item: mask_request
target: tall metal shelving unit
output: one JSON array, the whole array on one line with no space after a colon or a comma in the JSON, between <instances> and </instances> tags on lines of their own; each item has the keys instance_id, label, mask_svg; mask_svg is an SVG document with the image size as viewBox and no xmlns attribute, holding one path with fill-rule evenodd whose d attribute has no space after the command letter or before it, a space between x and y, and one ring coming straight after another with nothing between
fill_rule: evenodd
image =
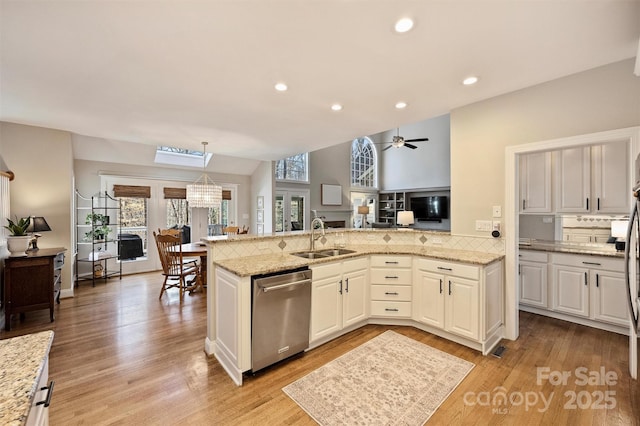
<instances>
[{"instance_id":1,"label":"tall metal shelving unit","mask_svg":"<svg viewBox=\"0 0 640 426\"><path fill-rule=\"evenodd\" d=\"M122 263L119 257L119 249L118 238L120 234L121 212L121 205L119 200L109 195L106 191L91 197L82 196L76 189L75 205L76 209L75 226L76 230L74 255L75 259L75 286L77 287L81 281L91 281L93 286L102 279L106 282L108 278L116 276L122 278Z\"/></svg>"}]
</instances>

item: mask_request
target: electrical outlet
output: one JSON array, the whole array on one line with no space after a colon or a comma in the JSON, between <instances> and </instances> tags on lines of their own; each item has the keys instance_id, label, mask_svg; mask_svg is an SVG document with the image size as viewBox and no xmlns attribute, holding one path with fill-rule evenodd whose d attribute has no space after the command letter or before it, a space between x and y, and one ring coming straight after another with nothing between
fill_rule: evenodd
<instances>
[{"instance_id":1,"label":"electrical outlet","mask_svg":"<svg viewBox=\"0 0 640 426\"><path fill-rule=\"evenodd\" d=\"M492 210L493 214L493 218L500 218L501 216L501 206L493 206Z\"/></svg>"},{"instance_id":2,"label":"electrical outlet","mask_svg":"<svg viewBox=\"0 0 640 426\"><path fill-rule=\"evenodd\" d=\"M442 238L434 237L436 238L432 238L431 241L432 244L442 244L443 242Z\"/></svg>"},{"instance_id":3,"label":"electrical outlet","mask_svg":"<svg viewBox=\"0 0 640 426\"><path fill-rule=\"evenodd\" d=\"M367 236L367 240L374 240L376 236L374 235L376 234L368 234Z\"/></svg>"}]
</instances>

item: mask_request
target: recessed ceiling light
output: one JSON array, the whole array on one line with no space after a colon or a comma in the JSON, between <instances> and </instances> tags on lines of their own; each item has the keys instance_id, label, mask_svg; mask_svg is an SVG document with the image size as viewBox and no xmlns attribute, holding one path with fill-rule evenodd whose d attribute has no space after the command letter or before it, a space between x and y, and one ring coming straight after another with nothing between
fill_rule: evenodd
<instances>
[{"instance_id":1,"label":"recessed ceiling light","mask_svg":"<svg viewBox=\"0 0 640 426\"><path fill-rule=\"evenodd\" d=\"M404 18L400 19L396 22L394 27L396 32L400 33L404 33L410 31L413 27L414 23L412 19L408 18Z\"/></svg>"},{"instance_id":2,"label":"recessed ceiling light","mask_svg":"<svg viewBox=\"0 0 640 426\"><path fill-rule=\"evenodd\" d=\"M463 82L464 85L472 85L476 83L478 81L478 77L472 76L471 76L464 79Z\"/></svg>"},{"instance_id":3,"label":"recessed ceiling light","mask_svg":"<svg viewBox=\"0 0 640 426\"><path fill-rule=\"evenodd\" d=\"M395 108L399 109L403 109L408 105L406 104L408 103L400 101L402 102L398 102L395 104Z\"/></svg>"},{"instance_id":4,"label":"recessed ceiling light","mask_svg":"<svg viewBox=\"0 0 640 426\"><path fill-rule=\"evenodd\" d=\"M286 91L288 88L286 84L281 82L280 82L275 85L275 89L278 91Z\"/></svg>"},{"instance_id":5,"label":"recessed ceiling light","mask_svg":"<svg viewBox=\"0 0 640 426\"><path fill-rule=\"evenodd\" d=\"M341 108L343 108L341 104L336 103L336 104L331 105L331 109L334 111L339 111L343 109Z\"/></svg>"}]
</instances>

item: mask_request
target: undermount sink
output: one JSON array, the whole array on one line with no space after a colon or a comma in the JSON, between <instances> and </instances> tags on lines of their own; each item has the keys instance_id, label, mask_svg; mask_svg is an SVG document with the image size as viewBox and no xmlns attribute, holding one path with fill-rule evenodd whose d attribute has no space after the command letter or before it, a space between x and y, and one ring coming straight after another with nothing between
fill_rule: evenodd
<instances>
[{"instance_id":1,"label":"undermount sink","mask_svg":"<svg viewBox=\"0 0 640 426\"><path fill-rule=\"evenodd\" d=\"M291 253L292 255L304 258L311 259L316 259L330 257L330 255L321 253L319 252L300 252L296 253Z\"/></svg>"},{"instance_id":2,"label":"undermount sink","mask_svg":"<svg viewBox=\"0 0 640 426\"><path fill-rule=\"evenodd\" d=\"M318 253L325 254L329 256L335 256L349 254L356 252L354 250L344 249L329 249L327 250L323 250Z\"/></svg>"},{"instance_id":3,"label":"undermount sink","mask_svg":"<svg viewBox=\"0 0 640 426\"><path fill-rule=\"evenodd\" d=\"M293 253L291 253L292 255L308 259L318 259L347 254L354 253L354 250L342 249L326 249L328 250L316 251L308 251Z\"/></svg>"}]
</instances>

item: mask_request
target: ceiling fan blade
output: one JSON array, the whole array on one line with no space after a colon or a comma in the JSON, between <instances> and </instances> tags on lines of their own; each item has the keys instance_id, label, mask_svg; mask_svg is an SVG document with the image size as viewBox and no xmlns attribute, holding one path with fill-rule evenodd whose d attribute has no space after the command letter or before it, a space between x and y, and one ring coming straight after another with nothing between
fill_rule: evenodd
<instances>
[{"instance_id":1,"label":"ceiling fan blade","mask_svg":"<svg viewBox=\"0 0 640 426\"><path fill-rule=\"evenodd\" d=\"M391 144L386 147L381 150L384 151L385 151L391 148L392 146Z\"/></svg>"},{"instance_id":2,"label":"ceiling fan blade","mask_svg":"<svg viewBox=\"0 0 640 426\"><path fill-rule=\"evenodd\" d=\"M405 142L416 142L427 141L430 139L426 138L418 138L416 139L406 139Z\"/></svg>"},{"instance_id":3,"label":"ceiling fan blade","mask_svg":"<svg viewBox=\"0 0 640 426\"><path fill-rule=\"evenodd\" d=\"M418 147L409 143L405 142L403 146L407 147L411 149L415 149Z\"/></svg>"}]
</instances>

